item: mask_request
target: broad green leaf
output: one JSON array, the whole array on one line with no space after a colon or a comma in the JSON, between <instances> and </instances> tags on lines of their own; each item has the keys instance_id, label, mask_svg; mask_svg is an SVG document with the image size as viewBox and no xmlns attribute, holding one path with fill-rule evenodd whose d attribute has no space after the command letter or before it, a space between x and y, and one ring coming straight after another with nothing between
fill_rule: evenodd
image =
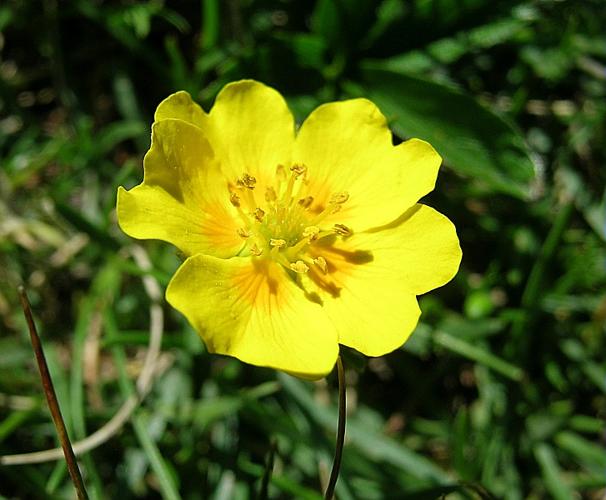
<instances>
[{"instance_id":1,"label":"broad green leaf","mask_svg":"<svg viewBox=\"0 0 606 500\"><path fill-rule=\"evenodd\" d=\"M392 129L402 138L417 137L429 141L443 157L447 165L460 174L471 177L485 184L490 190L504 193L523 199L530 199L535 171L535 166L522 137L512 125L480 104L476 100L449 87L413 76L382 69L382 63L368 61L361 66L362 89L353 84L347 86L348 91L357 94L361 91L378 105L389 121Z\"/></svg>"}]
</instances>

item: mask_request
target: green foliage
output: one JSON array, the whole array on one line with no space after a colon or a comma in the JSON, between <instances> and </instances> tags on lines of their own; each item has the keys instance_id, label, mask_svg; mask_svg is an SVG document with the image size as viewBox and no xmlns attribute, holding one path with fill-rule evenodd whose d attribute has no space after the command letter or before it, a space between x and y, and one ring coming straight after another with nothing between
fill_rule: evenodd
<instances>
[{"instance_id":1,"label":"green foliage","mask_svg":"<svg viewBox=\"0 0 606 500\"><path fill-rule=\"evenodd\" d=\"M600 498L606 489L604 438L606 411L606 149L606 15L601 0L583 2L458 0L320 0L312 2L254 0L185 2L76 0L71 2L6 0L0 7L0 455L55 447L56 439L41 393L15 288L22 281L29 290L68 430L75 441L105 424L130 394L148 342L148 299L140 279L150 273L164 287L180 261L168 244L144 243L154 265L151 273L138 267L125 250L133 242L117 230L114 207L117 186L139 183L155 105L169 93L184 88L208 109L217 91L228 81L251 76L276 87L285 95L299 122L319 103L361 95L374 99L388 118L399 141L415 135L431 142L445 159L437 189L427 201L455 221L465 255L456 281L422 299L423 320L405 347L383 358L367 360L347 352L350 411L343 469L336 491L339 499L424 498ZM313 384L206 353L199 339L177 312L167 309L161 375L124 430L80 461L92 498L255 498L268 480L267 498L317 499L332 456L336 423L335 380ZM0 494L13 498L71 498L72 490L63 462L0 468ZM271 476L264 464L274 462Z\"/></svg>"}]
</instances>

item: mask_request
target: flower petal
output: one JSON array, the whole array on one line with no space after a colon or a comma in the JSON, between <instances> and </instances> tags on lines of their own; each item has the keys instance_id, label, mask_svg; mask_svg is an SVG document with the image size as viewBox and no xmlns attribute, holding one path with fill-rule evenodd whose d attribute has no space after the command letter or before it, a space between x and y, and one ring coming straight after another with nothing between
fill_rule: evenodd
<instances>
[{"instance_id":1,"label":"flower petal","mask_svg":"<svg viewBox=\"0 0 606 500\"><path fill-rule=\"evenodd\" d=\"M358 248L367 248L372 249L375 260L383 265L400 280L406 283L408 290L417 295L423 294L447 283L454 277L458 270L462 255L454 224L446 217L432 208L422 204L417 204L388 226L352 236L350 243Z\"/></svg>"},{"instance_id":2,"label":"flower petal","mask_svg":"<svg viewBox=\"0 0 606 500\"><path fill-rule=\"evenodd\" d=\"M447 218L427 206L418 204L391 225L364 233L357 233L345 240L339 240L316 247L316 252L323 257L326 264L324 273L314 267L310 269L309 277L303 278L304 287L310 294L315 291L321 299L324 309L337 329L340 343L352 347L369 356L380 356L397 348L405 342L416 326L420 313L415 295L425 292L448 282L457 271L461 258L461 252L454 226Z\"/></svg>"},{"instance_id":3,"label":"flower petal","mask_svg":"<svg viewBox=\"0 0 606 500\"><path fill-rule=\"evenodd\" d=\"M392 143L392 137L385 118L373 103L365 99L354 99L346 101L330 103L318 107L304 122L297 136L295 147L295 163L302 163L308 167L309 177L308 191L314 198L319 209L326 205L331 194L339 192L347 192L350 198L342 207L341 211L327 218L327 222L346 224L356 232L390 223L433 189L441 161L440 157L428 143L417 139L412 139L394 147Z\"/></svg>"},{"instance_id":4,"label":"flower petal","mask_svg":"<svg viewBox=\"0 0 606 500\"><path fill-rule=\"evenodd\" d=\"M234 256L242 247L242 239L236 234L240 223L237 212L229 202L227 182L220 171L209 144L201 130L193 125L177 119L165 119L155 123L152 129L152 145L144 160L144 182L129 191L119 188L117 210L119 224L123 231L133 237L141 239L159 239L172 243L186 254L205 253L222 257Z\"/></svg>"},{"instance_id":5,"label":"flower petal","mask_svg":"<svg viewBox=\"0 0 606 500\"><path fill-rule=\"evenodd\" d=\"M196 255L186 260L172 279L166 293L167 300L175 308L184 314L205 341L209 351L233 356L251 364L279 369L308 378L319 378L330 372L335 363L338 352L336 332L320 306L307 298L282 267L268 259L233 258L224 260L204 255Z\"/></svg>"},{"instance_id":6,"label":"flower petal","mask_svg":"<svg viewBox=\"0 0 606 500\"><path fill-rule=\"evenodd\" d=\"M324 310L333 323L337 331L339 343L353 348L369 356L381 356L394 350L402 345L415 328L420 314L416 298L404 282L391 272L384 262L376 261L372 252L333 247L326 248L322 255L327 263L328 269L326 274L312 268L308 275L302 277L302 282L309 295L317 294Z\"/></svg>"},{"instance_id":7,"label":"flower petal","mask_svg":"<svg viewBox=\"0 0 606 500\"><path fill-rule=\"evenodd\" d=\"M402 346L413 332L417 324L421 313L415 296L402 290L395 280L382 280L368 283L361 286L350 288L342 301L333 301L327 307L327 313L333 322L338 325L339 343L355 349L368 356L378 357L391 352Z\"/></svg>"},{"instance_id":8,"label":"flower petal","mask_svg":"<svg viewBox=\"0 0 606 500\"><path fill-rule=\"evenodd\" d=\"M157 107L154 117L155 122L166 119L180 119L204 129L208 124L208 116L200 106L192 100L190 94L184 91L179 91L165 98Z\"/></svg>"},{"instance_id":9,"label":"flower petal","mask_svg":"<svg viewBox=\"0 0 606 500\"><path fill-rule=\"evenodd\" d=\"M294 139L294 119L283 98L277 91L253 80L244 80L226 85L218 95L210 113L211 143L217 157L221 159L221 167L228 179L235 180L245 172L256 177L262 185L267 185L274 178L277 166L290 164Z\"/></svg>"}]
</instances>

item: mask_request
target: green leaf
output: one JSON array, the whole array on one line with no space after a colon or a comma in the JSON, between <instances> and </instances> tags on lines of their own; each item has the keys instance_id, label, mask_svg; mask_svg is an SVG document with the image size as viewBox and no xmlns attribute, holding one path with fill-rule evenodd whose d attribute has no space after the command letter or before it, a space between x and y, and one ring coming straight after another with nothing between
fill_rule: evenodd
<instances>
[{"instance_id":1,"label":"green leaf","mask_svg":"<svg viewBox=\"0 0 606 500\"><path fill-rule=\"evenodd\" d=\"M480 104L476 100L449 87L406 74L385 70L380 62L365 61L362 65L362 89L353 84L346 84L346 90L357 95L361 92L375 102L387 117L393 130L403 138L418 137L431 143L444 158L446 163L460 174L472 177L484 183L490 190L504 193L523 199L530 199L535 170L535 166L522 137L512 125Z\"/></svg>"},{"instance_id":2,"label":"green leaf","mask_svg":"<svg viewBox=\"0 0 606 500\"><path fill-rule=\"evenodd\" d=\"M36 413L37 413L38 409L37 405L30 409L15 411L9 414L7 417L0 421L0 443L15 432L19 428Z\"/></svg>"},{"instance_id":3,"label":"green leaf","mask_svg":"<svg viewBox=\"0 0 606 500\"><path fill-rule=\"evenodd\" d=\"M120 143L129 139L145 139L148 132L148 126L140 121L122 121L110 124L99 133L96 140L95 149L95 153L102 156L110 152Z\"/></svg>"},{"instance_id":4,"label":"green leaf","mask_svg":"<svg viewBox=\"0 0 606 500\"><path fill-rule=\"evenodd\" d=\"M246 391L242 391L238 396L221 396L204 399L198 402L195 407L194 425L206 428L212 423L229 415L233 415L250 402L255 400L272 394L278 391L280 387L276 382L270 381L253 388Z\"/></svg>"},{"instance_id":5,"label":"green leaf","mask_svg":"<svg viewBox=\"0 0 606 500\"><path fill-rule=\"evenodd\" d=\"M552 448L546 444L543 443L538 445L534 448L534 453L542 472L545 486L553 498L557 500L568 500L574 497L569 488L564 482L562 478L562 472L559 466L554 452Z\"/></svg>"},{"instance_id":6,"label":"green leaf","mask_svg":"<svg viewBox=\"0 0 606 500\"><path fill-rule=\"evenodd\" d=\"M286 493L291 494L290 498L295 498L303 500L321 500L322 496L317 492L299 484L287 476L282 476L273 474L271 478L271 484ZM238 467L247 473L259 478L261 478L264 472L264 468L240 455L238 458Z\"/></svg>"},{"instance_id":7,"label":"green leaf","mask_svg":"<svg viewBox=\"0 0 606 500\"><path fill-rule=\"evenodd\" d=\"M145 452L157 479L164 498L168 500L179 500L181 497L178 492L176 476L169 462L165 460L149 431L149 419L146 413L140 411L132 417L132 423L139 442Z\"/></svg>"},{"instance_id":8,"label":"green leaf","mask_svg":"<svg viewBox=\"0 0 606 500\"><path fill-rule=\"evenodd\" d=\"M432 337L435 343L449 350L467 358L473 360L490 368L504 376L512 380L520 382L524 377L524 373L522 369L506 361L491 353L487 350L477 345L475 345L442 331L435 331Z\"/></svg>"},{"instance_id":9,"label":"green leaf","mask_svg":"<svg viewBox=\"0 0 606 500\"><path fill-rule=\"evenodd\" d=\"M171 464L164 459L150 431L150 415L143 410L139 409L131 418L132 425L138 440L156 476L163 498L170 500L179 500L181 497L178 491L178 478ZM116 347L113 350L113 357L118 369L120 386L124 397L129 397L135 393L135 389L126 372L126 359L123 349Z\"/></svg>"},{"instance_id":10,"label":"green leaf","mask_svg":"<svg viewBox=\"0 0 606 500\"><path fill-rule=\"evenodd\" d=\"M201 45L202 49L207 50L215 47L219 39L220 31L220 9L218 0L203 0L202 5L202 24Z\"/></svg>"},{"instance_id":11,"label":"green leaf","mask_svg":"<svg viewBox=\"0 0 606 500\"><path fill-rule=\"evenodd\" d=\"M587 379L594 383L602 392L606 393L606 369L601 365L591 360L583 345L575 339L566 339L561 345L562 351L572 360L579 363L580 367Z\"/></svg>"},{"instance_id":12,"label":"green leaf","mask_svg":"<svg viewBox=\"0 0 606 500\"><path fill-rule=\"evenodd\" d=\"M347 438L350 443L369 458L375 461L382 461L407 471L411 475L435 485L446 484L451 482L449 475L428 459L412 451L400 444L379 433L370 431L363 423L357 421L353 414L347 421ZM310 417L323 427L334 429L337 421L335 408L329 408L316 403L303 382L291 376L279 373L278 377L285 391L290 394L297 403L306 410Z\"/></svg>"},{"instance_id":13,"label":"green leaf","mask_svg":"<svg viewBox=\"0 0 606 500\"><path fill-rule=\"evenodd\" d=\"M9 6L3 6L0 10L0 30L3 30L10 25L14 17L14 14Z\"/></svg>"},{"instance_id":14,"label":"green leaf","mask_svg":"<svg viewBox=\"0 0 606 500\"><path fill-rule=\"evenodd\" d=\"M592 442L575 433L567 431L562 431L555 436L555 442L559 449L566 451L575 457L581 463L586 467L591 470L598 472L606 470L606 457L603 446Z\"/></svg>"},{"instance_id":15,"label":"green leaf","mask_svg":"<svg viewBox=\"0 0 606 500\"><path fill-rule=\"evenodd\" d=\"M108 250L113 251L117 251L120 247L119 243L115 240L106 232L104 228L100 227L85 217L80 212L64 202L58 202L56 206L57 212L62 216L77 229L87 234L95 241Z\"/></svg>"}]
</instances>

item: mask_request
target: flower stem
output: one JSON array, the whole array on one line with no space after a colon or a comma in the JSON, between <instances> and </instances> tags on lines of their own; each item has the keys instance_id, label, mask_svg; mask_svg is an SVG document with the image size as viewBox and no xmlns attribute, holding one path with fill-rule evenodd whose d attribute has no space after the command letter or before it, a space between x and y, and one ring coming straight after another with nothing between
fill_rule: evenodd
<instances>
[{"instance_id":1,"label":"flower stem","mask_svg":"<svg viewBox=\"0 0 606 500\"><path fill-rule=\"evenodd\" d=\"M54 422L61 445L63 449L69 472L79 500L88 500L88 496L76 460L60 409L50 374L43 350L41 342L37 332L30 304L27 295L23 286L18 289L22 307L27 323L34 352L41 378L44 391L52 418Z\"/></svg>"},{"instance_id":2,"label":"flower stem","mask_svg":"<svg viewBox=\"0 0 606 500\"><path fill-rule=\"evenodd\" d=\"M335 453L332 470L324 498L326 500L333 500L335 487L338 479L342 456L344 442L346 422L346 391L344 371L341 357L338 355L337 362L338 383L339 391L339 402L338 411L339 411Z\"/></svg>"}]
</instances>

